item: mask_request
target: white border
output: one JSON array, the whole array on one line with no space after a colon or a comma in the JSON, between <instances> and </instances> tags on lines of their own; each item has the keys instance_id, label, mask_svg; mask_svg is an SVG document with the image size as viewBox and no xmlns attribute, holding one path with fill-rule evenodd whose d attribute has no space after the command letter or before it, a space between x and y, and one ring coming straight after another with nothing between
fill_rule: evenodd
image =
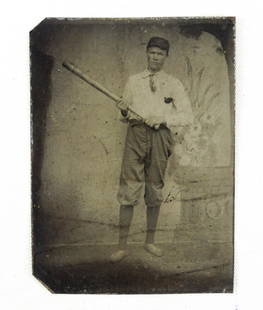
<instances>
[{"instance_id":1,"label":"white border","mask_svg":"<svg viewBox=\"0 0 263 310\"><path fill-rule=\"evenodd\" d=\"M261 136L263 119L262 106L262 60L263 56L261 22L262 6L259 1L249 1L245 3L234 1L221 1L217 2L207 1L118 1L55 1L38 1L11 1L2 3L1 30L1 116L0 124L1 140L1 223L0 228L1 244L1 270L0 305L1 309L39 309L135 309L139 308L150 309L211 309L215 310L242 309L261 309L262 267L262 238L263 234L261 193L263 189L262 164L263 153ZM30 168L29 129L29 51L28 46L29 30L33 28L46 17L153 17L156 16L237 16L237 72L236 155L236 273L236 285L234 294L205 294L113 296L97 295L53 295L31 276L30 247L30 181L29 174Z\"/></svg>"}]
</instances>

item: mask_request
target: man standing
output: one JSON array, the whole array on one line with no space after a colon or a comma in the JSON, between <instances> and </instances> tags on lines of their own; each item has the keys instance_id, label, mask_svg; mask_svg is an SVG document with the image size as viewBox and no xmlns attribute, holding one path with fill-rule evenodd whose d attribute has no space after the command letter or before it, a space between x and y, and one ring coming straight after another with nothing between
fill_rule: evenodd
<instances>
[{"instance_id":1,"label":"man standing","mask_svg":"<svg viewBox=\"0 0 263 310\"><path fill-rule=\"evenodd\" d=\"M158 256L162 256L162 251L154 243L155 233L161 205L163 200L162 193L162 189L164 185L164 178L168 160L173 150L175 141L171 129L175 126L185 126L190 124L193 119L190 102L183 86L180 81L162 71L163 66L169 54L169 43L166 39L158 37L154 37L149 40L146 48L147 60L148 65L146 70L129 78L124 90L123 98L118 104L123 114L129 121L120 179L120 186L118 194L118 200L120 204L119 231L119 250L111 255L111 262L118 262L128 254L127 249L127 242L129 230L133 215L133 209L138 203L144 189L144 198L147 209L147 230L144 248L153 255ZM127 110L128 106L146 120L143 122Z\"/></svg>"}]
</instances>

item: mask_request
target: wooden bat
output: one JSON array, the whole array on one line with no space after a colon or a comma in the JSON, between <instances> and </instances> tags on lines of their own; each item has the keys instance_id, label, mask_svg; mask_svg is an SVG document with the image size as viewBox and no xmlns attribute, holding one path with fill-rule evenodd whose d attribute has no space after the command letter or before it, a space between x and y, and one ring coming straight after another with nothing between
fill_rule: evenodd
<instances>
[{"instance_id":1,"label":"wooden bat","mask_svg":"<svg viewBox=\"0 0 263 310\"><path fill-rule=\"evenodd\" d=\"M63 66L71 72L90 85L117 103L117 102L121 101L121 98L110 91L104 87L99 83L88 76L87 74L83 74L80 69L78 69L75 65L71 64L73 63L63 62ZM140 121L145 122L144 118L130 108L128 106L128 111L135 115L137 119L142 120Z\"/></svg>"}]
</instances>

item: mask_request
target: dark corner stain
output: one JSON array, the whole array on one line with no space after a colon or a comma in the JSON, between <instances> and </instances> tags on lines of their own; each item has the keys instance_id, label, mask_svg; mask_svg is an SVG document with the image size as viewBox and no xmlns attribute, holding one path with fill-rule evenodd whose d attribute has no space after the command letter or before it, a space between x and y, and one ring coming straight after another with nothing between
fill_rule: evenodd
<instances>
[{"instance_id":1,"label":"dark corner stain","mask_svg":"<svg viewBox=\"0 0 263 310\"><path fill-rule=\"evenodd\" d=\"M199 25L181 25L180 28L180 33L185 36L185 37L190 38L198 39L202 33L202 27Z\"/></svg>"},{"instance_id":2,"label":"dark corner stain","mask_svg":"<svg viewBox=\"0 0 263 310\"><path fill-rule=\"evenodd\" d=\"M32 212L32 219L33 253L34 251L34 247L41 241L39 237L41 228L41 217L40 219L41 208L39 208L40 202L41 174L41 170L43 162L44 147L46 131L46 121L48 108L51 98L52 92L51 73L54 65L54 61L53 57L44 53L36 43L34 32L31 32L30 37L30 72L31 94L31 165L32 169L31 176L32 181L31 184Z\"/></svg>"},{"instance_id":3,"label":"dark corner stain","mask_svg":"<svg viewBox=\"0 0 263 310\"><path fill-rule=\"evenodd\" d=\"M224 53L223 49L221 47L217 47L216 51L219 55L223 55Z\"/></svg>"},{"instance_id":4,"label":"dark corner stain","mask_svg":"<svg viewBox=\"0 0 263 310\"><path fill-rule=\"evenodd\" d=\"M228 52L228 50L232 48L231 43L234 36L234 31L235 19L231 17L225 17L227 18L222 18L196 19L192 21L188 19L179 26L180 32L184 36L189 38L193 38L197 40L203 32L207 32L215 36L221 43L223 49L217 50L218 54L224 51Z\"/></svg>"},{"instance_id":5,"label":"dark corner stain","mask_svg":"<svg viewBox=\"0 0 263 310\"><path fill-rule=\"evenodd\" d=\"M105 261L103 262L92 262L75 265L59 266L47 266L39 264L34 264L34 275L55 293L79 294L83 293L96 294L148 294L181 293L231 293L233 289L233 280L219 273L216 277L212 277L204 273L193 272L189 273L185 272L168 274L154 269L140 262L133 264L123 261L117 264ZM212 267L211 271L217 267Z\"/></svg>"}]
</instances>

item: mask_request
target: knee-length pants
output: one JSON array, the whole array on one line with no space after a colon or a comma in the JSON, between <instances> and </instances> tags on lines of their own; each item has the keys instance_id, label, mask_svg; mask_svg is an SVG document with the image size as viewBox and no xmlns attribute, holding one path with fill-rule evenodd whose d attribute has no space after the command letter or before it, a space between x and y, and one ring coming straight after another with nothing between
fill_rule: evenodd
<instances>
[{"instance_id":1,"label":"knee-length pants","mask_svg":"<svg viewBox=\"0 0 263 310\"><path fill-rule=\"evenodd\" d=\"M117 196L118 200L121 205L136 205L142 196L142 192L144 189L144 198L147 206L155 207L160 206L163 200L162 191L164 184L164 177L168 159L172 152L174 144L174 140L171 131L167 128L163 126L156 130L142 123L136 122L134 123L130 123L128 128L121 171L119 192Z\"/></svg>"}]
</instances>

